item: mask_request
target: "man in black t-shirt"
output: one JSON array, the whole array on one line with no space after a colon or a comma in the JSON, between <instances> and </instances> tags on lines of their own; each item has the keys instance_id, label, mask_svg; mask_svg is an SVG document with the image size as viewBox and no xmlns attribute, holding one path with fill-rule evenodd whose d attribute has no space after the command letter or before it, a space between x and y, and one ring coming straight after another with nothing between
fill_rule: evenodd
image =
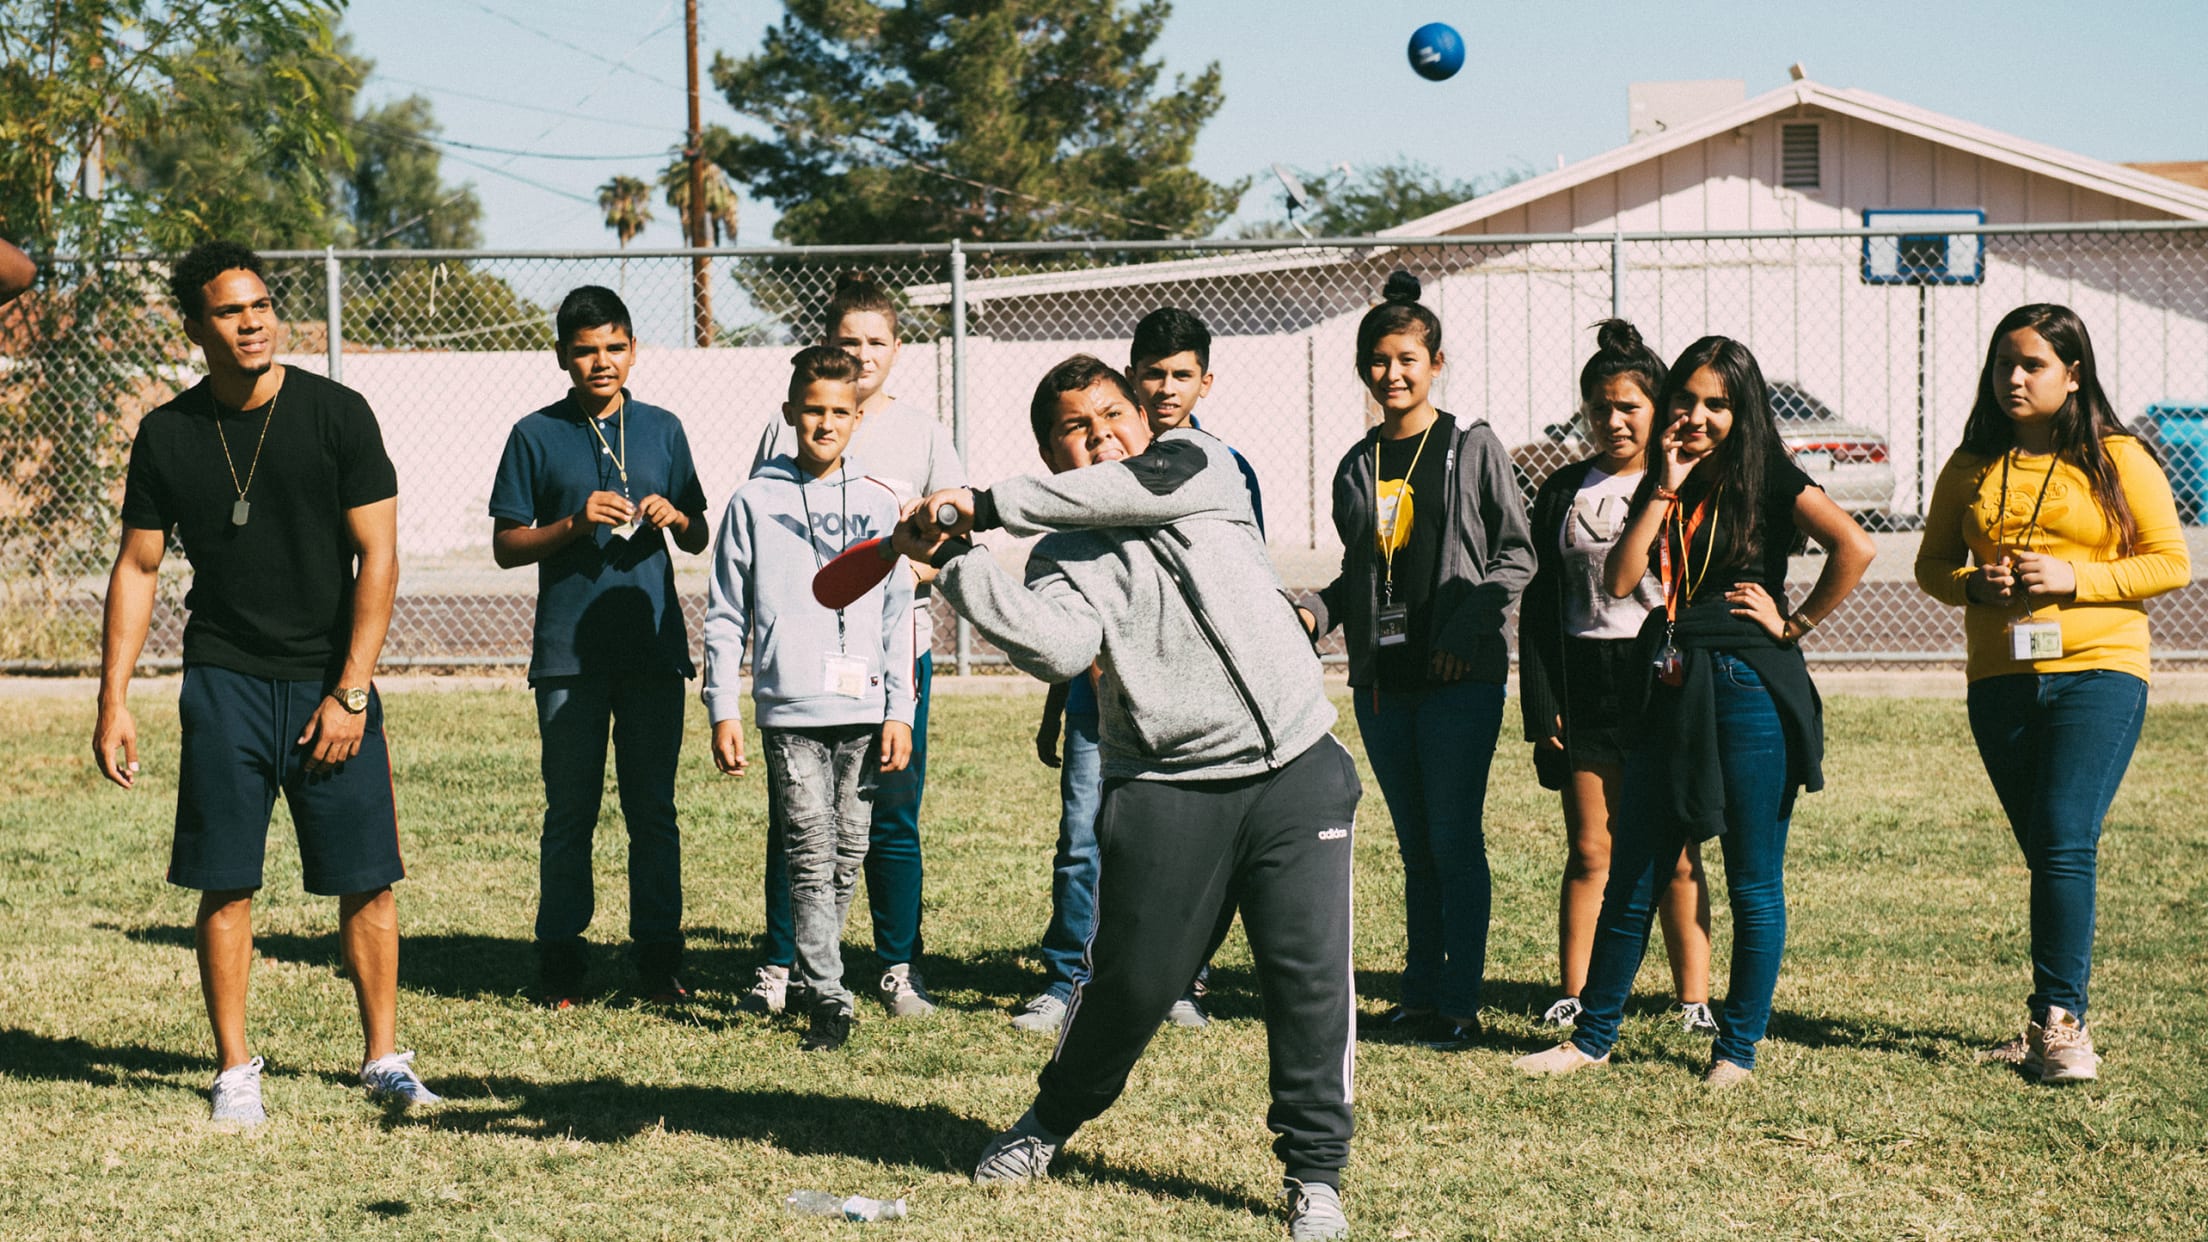
<instances>
[{"instance_id":1,"label":"man in black t-shirt","mask_svg":"<svg viewBox=\"0 0 2208 1242\"><path fill-rule=\"evenodd\" d=\"M187 335L206 357L208 378L144 417L132 447L124 500L121 544L108 584L95 753L102 775L129 790L140 767L127 687L148 632L166 540L174 530L194 571L185 630L178 805L168 880L201 891L194 939L220 1066L213 1088L213 1119L253 1125L265 1120L259 1083L262 1058L251 1056L245 1028L253 892L261 886L266 833L276 793L283 792L296 826L306 889L339 898L342 952L357 997L365 1041L361 1080L372 1098L408 1105L436 1102L394 1040L398 934L391 884L403 876L380 702L370 682L391 615L397 580L395 475L373 414L359 394L313 374L275 364L277 321L258 255L236 243L209 241L179 260L170 279Z\"/></svg>"}]
</instances>

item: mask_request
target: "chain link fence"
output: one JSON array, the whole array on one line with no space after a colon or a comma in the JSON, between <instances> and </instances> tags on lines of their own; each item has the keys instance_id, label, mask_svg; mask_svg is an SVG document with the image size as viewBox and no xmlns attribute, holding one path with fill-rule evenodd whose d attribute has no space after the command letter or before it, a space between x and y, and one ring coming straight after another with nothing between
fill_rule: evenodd
<instances>
[{"instance_id":1,"label":"chain link fence","mask_svg":"<svg viewBox=\"0 0 2208 1242\"><path fill-rule=\"evenodd\" d=\"M1812 641L1814 659L1858 668L1961 661L1961 616L1917 591L1910 570L1930 482L1960 436L1993 323L2023 301L2063 301L2088 322L2111 400L2168 463L2197 564L2208 546L2208 225L1975 227L1933 237L1888 231L1171 243L565 253L345 252L272 254L270 285L288 329L283 362L336 377L368 397L399 471L402 587L385 654L394 666L523 665L527 661L535 574L494 567L486 502L508 427L565 390L552 348L551 311L568 288L594 282L623 292L642 343L631 391L683 417L715 519L783 398L789 354L820 336L819 314L839 271L864 267L901 295L903 344L888 390L951 425L976 484L1041 469L1025 410L1036 379L1063 356L1083 350L1124 366L1133 324L1156 306L1181 305L1211 325L1216 385L1197 417L1248 457L1263 484L1269 546L1283 580L1296 589L1329 581L1341 555L1328 509L1334 465L1377 416L1354 370L1354 326L1397 267L1418 273L1446 334L1436 404L1485 418L1511 450L1527 488L1588 451L1575 432L1576 378L1599 318L1623 315L1666 357L1711 331L1746 340L1773 382L1786 439L1801 464L1874 532L1881 553L1863 587ZM153 256L98 265L52 263L40 291L0 313L0 668L48 670L92 667L129 443L140 417L200 374L164 291L165 262ZM2152 603L2159 663L2208 661L2208 587L2196 585ZM157 665L178 659L187 571L173 558L146 657ZM705 557L675 558L694 636L705 590ZM985 663L938 604L938 651ZM1804 556L1789 575L1803 591L1818 565Z\"/></svg>"}]
</instances>

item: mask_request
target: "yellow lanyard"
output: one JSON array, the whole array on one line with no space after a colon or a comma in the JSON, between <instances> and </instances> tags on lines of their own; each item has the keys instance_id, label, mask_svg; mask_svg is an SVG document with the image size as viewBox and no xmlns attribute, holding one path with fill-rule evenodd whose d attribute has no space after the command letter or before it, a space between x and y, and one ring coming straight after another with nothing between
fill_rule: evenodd
<instances>
[{"instance_id":1,"label":"yellow lanyard","mask_svg":"<svg viewBox=\"0 0 2208 1242\"><path fill-rule=\"evenodd\" d=\"M618 453L604 435L596 420L585 412L585 420L607 455L614 460L621 483L624 497L629 498L629 479L625 464L626 448L625 419L626 404L625 399L617 411L617 432L621 447Z\"/></svg>"},{"instance_id":2,"label":"yellow lanyard","mask_svg":"<svg viewBox=\"0 0 2208 1242\"><path fill-rule=\"evenodd\" d=\"M1381 484L1381 438L1376 431L1374 442L1376 517L1376 533L1380 540L1385 566L1384 600L1392 600L1392 559L1396 548L1395 537L1401 523L1404 503L1413 493L1411 481L1426 442L1439 418L1438 411L1434 419L1422 433L1410 464L1401 479L1401 485L1385 531L1378 530L1377 511Z\"/></svg>"}]
</instances>

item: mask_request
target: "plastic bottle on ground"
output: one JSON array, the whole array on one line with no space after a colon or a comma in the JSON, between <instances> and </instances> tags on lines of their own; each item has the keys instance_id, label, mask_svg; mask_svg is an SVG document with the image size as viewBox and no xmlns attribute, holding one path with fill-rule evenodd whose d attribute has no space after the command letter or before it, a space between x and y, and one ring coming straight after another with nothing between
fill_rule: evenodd
<instances>
[{"instance_id":1,"label":"plastic bottle on ground","mask_svg":"<svg viewBox=\"0 0 2208 1242\"><path fill-rule=\"evenodd\" d=\"M901 1218L907 1215L907 1203L901 1198L886 1201L857 1196L841 1196L821 1190L797 1190L786 1197L785 1204L792 1212L803 1215L836 1216L855 1221L873 1221Z\"/></svg>"}]
</instances>

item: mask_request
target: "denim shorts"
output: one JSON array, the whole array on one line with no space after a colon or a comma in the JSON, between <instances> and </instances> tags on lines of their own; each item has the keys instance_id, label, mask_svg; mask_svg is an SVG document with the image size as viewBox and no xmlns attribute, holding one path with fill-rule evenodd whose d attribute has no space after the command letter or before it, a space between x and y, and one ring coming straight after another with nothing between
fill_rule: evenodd
<instances>
[{"instance_id":1,"label":"denim shorts","mask_svg":"<svg viewBox=\"0 0 2208 1242\"><path fill-rule=\"evenodd\" d=\"M269 679L209 665L187 664L179 704L182 742L176 822L168 880L174 885L205 891L251 890L261 888L268 826L277 792L283 793L297 832L305 890L318 895L345 895L375 891L404 877L381 700L372 688L359 753L333 772L309 774L303 765L309 751L297 741L327 693L323 681Z\"/></svg>"}]
</instances>

